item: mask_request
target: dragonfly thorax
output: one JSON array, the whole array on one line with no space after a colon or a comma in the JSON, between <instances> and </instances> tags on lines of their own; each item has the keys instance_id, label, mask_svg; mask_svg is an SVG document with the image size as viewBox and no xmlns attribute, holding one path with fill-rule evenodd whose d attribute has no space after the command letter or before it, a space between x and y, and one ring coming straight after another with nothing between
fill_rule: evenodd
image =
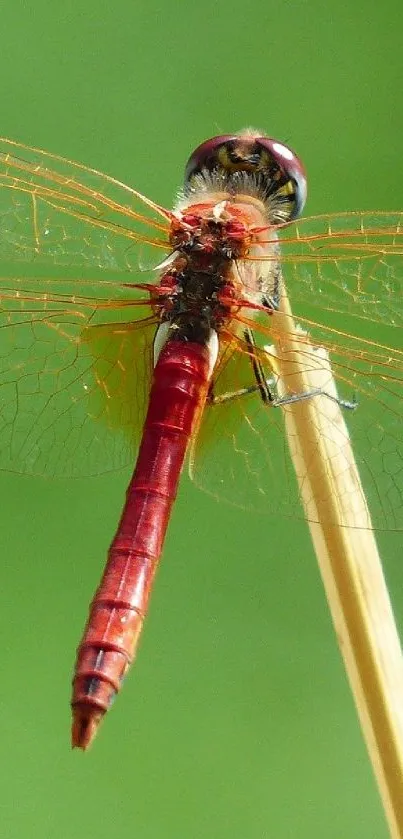
<instances>
[{"instance_id":1,"label":"dragonfly thorax","mask_svg":"<svg viewBox=\"0 0 403 839\"><path fill-rule=\"evenodd\" d=\"M189 257L184 266L182 258L178 258L178 265L173 264L168 273L163 274L161 278L157 309L161 322L169 322L171 335L177 340L186 340L204 344L212 329L218 333L240 308L241 287L237 287L232 275L232 262L227 258L217 258L214 267L205 268L203 257L193 258Z\"/></svg>"},{"instance_id":2,"label":"dragonfly thorax","mask_svg":"<svg viewBox=\"0 0 403 839\"><path fill-rule=\"evenodd\" d=\"M243 258L248 254L252 239L252 235L244 221L235 214L234 209L225 199L214 204L210 202L206 204L193 205L173 218L170 237L171 243L174 249L186 255L191 255L203 263L206 269L215 268L218 260L230 260Z\"/></svg>"},{"instance_id":3,"label":"dragonfly thorax","mask_svg":"<svg viewBox=\"0 0 403 839\"><path fill-rule=\"evenodd\" d=\"M169 322L171 335L177 339L204 343L212 328L218 335L223 327L236 317L241 308L250 301L259 305L263 303L264 297L272 293L277 280L274 276L277 261L261 263L255 260L257 253L261 251L262 225L264 221L263 208L260 202L247 196L239 196L236 201L214 194L209 201L197 202L176 211L171 220L170 241L174 252L165 271L162 275L156 297L156 307L161 322ZM273 236L273 256L278 246ZM265 226L263 236L267 235ZM248 261L250 255L253 262Z\"/></svg>"}]
</instances>

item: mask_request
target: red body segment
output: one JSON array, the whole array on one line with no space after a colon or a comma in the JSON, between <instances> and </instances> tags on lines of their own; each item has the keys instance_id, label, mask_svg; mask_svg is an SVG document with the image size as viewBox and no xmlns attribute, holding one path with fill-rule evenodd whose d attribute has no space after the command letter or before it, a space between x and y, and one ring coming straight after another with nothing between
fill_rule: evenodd
<instances>
[{"instance_id":1,"label":"red body segment","mask_svg":"<svg viewBox=\"0 0 403 839\"><path fill-rule=\"evenodd\" d=\"M87 747L93 739L102 716L108 709L134 656L149 598L151 587L162 549L168 523L188 445L195 423L207 397L210 375L209 349L197 343L170 341L163 348L155 368L147 416L135 470L127 491L126 502L116 535L111 545L104 574L90 609L89 619L78 651L73 686L73 746Z\"/></svg>"}]
</instances>

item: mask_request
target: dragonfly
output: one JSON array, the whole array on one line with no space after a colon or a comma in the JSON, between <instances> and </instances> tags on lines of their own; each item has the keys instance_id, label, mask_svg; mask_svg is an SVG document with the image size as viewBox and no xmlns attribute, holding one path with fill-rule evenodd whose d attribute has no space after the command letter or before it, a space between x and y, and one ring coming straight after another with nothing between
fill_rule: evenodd
<instances>
[{"instance_id":1,"label":"dragonfly","mask_svg":"<svg viewBox=\"0 0 403 839\"><path fill-rule=\"evenodd\" d=\"M285 376L285 394L279 390L277 359L287 372L287 352L280 309L287 288L296 320L292 328L306 370L314 365L314 345L328 352L340 403L345 412L375 527L387 530L402 529L402 401L403 355L399 342L402 319L402 212L346 212L301 218L307 192L306 170L293 150L281 142L250 129L205 140L190 156L185 169L184 184L174 208L169 210L114 178L61 157L6 139L0 140L0 468L28 475L90 476L135 464L121 517L77 652L72 695L72 744L85 750L90 745L134 658L184 463L198 486L222 500L287 517L303 516L284 434L284 412L294 400L318 398L316 392L294 393Z\"/></svg>"}]
</instances>

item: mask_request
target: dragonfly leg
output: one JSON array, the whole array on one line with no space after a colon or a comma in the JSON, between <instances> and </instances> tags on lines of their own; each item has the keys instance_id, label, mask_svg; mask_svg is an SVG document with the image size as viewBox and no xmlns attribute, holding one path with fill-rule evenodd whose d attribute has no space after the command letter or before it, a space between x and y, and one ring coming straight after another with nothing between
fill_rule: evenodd
<instances>
[{"instance_id":1,"label":"dragonfly leg","mask_svg":"<svg viewBox=\"0 0 403 839\"><path fill-rule=\"evenodd\" d=\"M211 387L208 397L209 404L216 405L222 404L248 394L259 392L262 400L264 404L275 404L276 400L270 388L275 383L273 379L266 379L262 364L256 350L256 346L253 334L251 329L247 328L244 332L245 341L248 345L248 352L255 380L255 383L247 387L241 388L238 390L221 394L217 396ZM273 308L273 302L270 297L270 302L267 298L267 305Z\"/></svg>"},{"instance_id":2,"label":"dragonfly leg","mask_svg":"<svg viewBox=\"0 0 403 839\"><path fill-rule=\"evenodd\" d=\"M210 405L216 406L239 398L246 395L259 392L265 405L270 405L270 407L280 407L296 403L319 396L324 396L337 404L342 408L348 410L355 410L359 403L354 399L350 401L339 398L319 388L304 392L288 395L281 397L274 397L269 387L274 384L274 379L266 379L263 384L267 389L268 397L263 396L261 384L255 384L235 391L229 392L216 396L211 388L207 400Z\"/></svg>"},{"instance_id":3,"label":"dragonfly leg","mask_svg":"<svg viewBox=\"0 0 403 839\"><path fill-rule=\"evenodd\" d=\"M316 388L308 391L289 395L273 399L271 403L273 407L283 406L299 402L318 396L324 396L339 405L339 407L349 410L353 410L358 407L358 402L354 399L350 401L341 399L340 398L329 393L320 388Z\"/></svg>"},{"instance_id":4,"label":"dragonfly leg","mask_svg":"<svg viewBox=\"0 0 403 839\"><path fill-rule=\"evenodd\" d=\"M235 400L245 395L261 391L259 385L255 384L238 390L225 393L219 395L215 395L213 389L210 389L207 400L209 404L215 406Z\"/></svg>"},{"instance_id":5,"label":"dragonfly leg","mask_svg":"<svg viewBox=\"0 0 403 839\"><path fill-rule=\"evenodd\" d=\"M256 348L255 338L251 329L247 328L244 332L244 337L248 347L249 356L256 384L251 387L259 391L261 396L262 401L266 404L274 402L274 396L269 386L274 383L273 380L269 380L266 378L264 370Z\"/></svg>"},{"instance_id":6,"label":"dragonfly leg","mask_svg":"<svg viewBox=\"0 0 403 839\"><path fill-rule=\"evenodd\" d=\"M216 396L211 388L208 395L208 402L212 405L219 405L239 398L246 395L259 392L263 403L272 407L282 407L319 396L324 396L337 404L344 409L353 410L357 407L358 403L355 399L345 400L328 393L319 387L305 392L290 394L280 397L275 396L272 389L275 384L275 379L265 377L261 361L256 351L256 345L252 330L247 328L244 333L245 340L249 347L249 355L255 380L255 384ZM267 305L272 306L273 302L270 297Z\"/></svg>"}]
</instances>

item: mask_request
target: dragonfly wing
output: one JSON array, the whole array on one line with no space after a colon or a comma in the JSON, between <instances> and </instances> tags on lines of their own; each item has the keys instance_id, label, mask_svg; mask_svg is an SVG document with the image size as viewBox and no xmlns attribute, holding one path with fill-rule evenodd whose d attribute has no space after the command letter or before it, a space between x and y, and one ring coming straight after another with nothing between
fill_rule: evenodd
<instances>
[{"instance_id":1,"label":"dragonfly wing","mask_svg":"<svg viewBox=\"0 0 403 839\"><path fill-rule=\"evenodd\" d=\"M345 416L373 521L378 528L395 530L403 527L403 427L402 423L403 355L400 346L400 331L396 328L402 313L402 296L394 296L401 279L399 272L401 257L391 251L379 259L363 252L361 269L359 259L342 260L345 281L340 285L340 266L335 262L316 264L309 269L295 257L293 261L286 256L282 269L294 312L294 338L299 345L301 362L307 371L317 367L316 347L321 347L327 352L340 398L347 401L358 400L356 411L345 410ZM191 474L198 485L241 506L293 517L303 515L284 431L282 408L264 405L258 392L207 408L191 456ZM254 329L261 364L276 396L276 361L264 348L272 346L282 361L282 369L287 371L286 337L275 314L261 313L256 323L247 309L237 317L240 323ZM215 393L235 392L254 383L254 378L247 352L247 346L232 339L223 350L214 385ZM208 441L215 433L218 441L211 458ZM310 295L302 294L299 283L311 285ZM321 286L315 285L313 274L320 268ZM362 306L356 306L362 296Z\"/></svg>"},{"instance_id":2,"label":"dragonfly wing","mask_svg":"<svg viewBox=\"0 0 403 839\"><path fill-rule=\"evenodd\" d=\"M144 416L152 361L152 342L155 326L147 301L136 301L119 309L116 299L110 308L105 300L102 308L100 298L78 298L55 293L53 282L50 292L38 293L26 280L17 298L14 285L12 291L0 286L0 468L24 473L67 476L92 475L122 467L133 458Z\"/></svg>"},{"instance_id":3,"label":"dragonfly wing","mask_svg":"<svg viewBox=\"0 0 403 839\"><path fill-rule=\"evenodd\" d=\"M347 412L345 418L349 429L354 452L374 523L379 527L393 530L403 528L403 425L401 421L403 402L403 356L401 338L403 319L403 215L399 213L347 213L304 220L296 226L298 241L293 233L283 247L283 270L295 320L308 334L314 346L326 348L340 397L349 400L356 397L359 407L353 412Z\"/></svg>"},{"instance_id":4,"label":"dragonfly wing","mask_svg":"<svg viewBox=\"0 0 403 839\"><path fill-rule=\"evenodd\" d=\"M283 417L281 411L264 404L259 392L241 395L236 395L238 391L256 384L246 343L236 337L227 336L227 340L223 342L213 384L213 394L217 401L206 406L198 431L194 438L189 459L189 469L192 480L202 489L219 500L224 500L240 508L292 517L303 516L299 505L297 486L285 439ZM261 353L261 362L269 383L274 378L269 356ZM233 393L233 398L225 398Z\"/></svg>"},{"instance_id":5,"label":"dragonfly wing","mask_svg":"<svg viewBox=\"0 0 403 839\"><path fill-rule=\"evenodd\" d=\"M101 268L110 272L138 270L142 257L145 262L148 256L141 249L152 248L151 264L161 261L161 252L168 249L169 212L136 191L97 171L57 156L0 138L0 256L2 260L33 262L37 264L59 265L92 269Z\"/></svg>"},{"instance_id":6,"label":"dragonfly wing","mask_svg":"<svg viewBox=\"0 0 403 839\"><path fill-rule=\"evenodd\" d=\"M336 314L351 317L359 335L374 337L372 324L376 324L377 328L387 324L395 329L403 324L403 213L381 212L349 212L301 218L297 223L280 231L281 261L293 310L300 305L310 312L314 321L324 324ZM341 323L338 317L337 326Z\"/></svg>"},{"instance_id":7,"label":"dragonfly wing","mask_svg":"<svg viewBox=\"0 0 403 839\"><path fill-rule=\"evenodd\" d=\"M91 475L123 466L132 458L144 413L150 369L154 319L144 289L136 285L142 261L154 267L168 248L169 213L141 194L110 177L57 156L7 140L0 140L0 253L6 276L0 277L0 463L3 468L29 473L55 475ZM15 272L20 262L24 263L23 278ZM60 277L54 266L64 266Z\"/></svg>"}]
</instances>

